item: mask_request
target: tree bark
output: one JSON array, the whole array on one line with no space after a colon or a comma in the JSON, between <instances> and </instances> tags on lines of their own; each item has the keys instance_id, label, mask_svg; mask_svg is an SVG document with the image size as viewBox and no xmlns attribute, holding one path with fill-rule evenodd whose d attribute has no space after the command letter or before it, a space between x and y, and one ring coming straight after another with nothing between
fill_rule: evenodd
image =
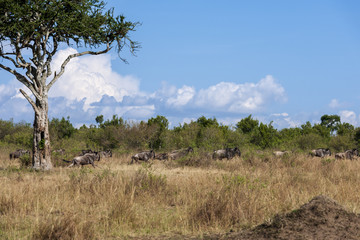
<instances>
[{"instance_id":1,"label":"tree bark","mask_svg":"<svg viewBox=\"0 0 360 240\"><path fill-rule=\"evenodd\" d=\"M36 106L38 111L35 111L35 115L33 129L34 129L33 142L33 150L32 167L37 170L48 170L52 169L51 155L50 146L49 127L48 120L48 98L45 94L40 101L36 99Z\"/></svg>"}]
</instances>

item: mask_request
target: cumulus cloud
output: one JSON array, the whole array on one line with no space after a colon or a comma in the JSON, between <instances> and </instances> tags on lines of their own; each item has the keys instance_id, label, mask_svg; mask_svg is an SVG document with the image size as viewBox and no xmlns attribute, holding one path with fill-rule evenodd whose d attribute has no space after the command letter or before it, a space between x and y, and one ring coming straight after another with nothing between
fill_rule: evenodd
<instances>
[{"instance_id":1,"label":"cumulus cloud","mask_svg":"<svg viewBox=\"0 0 360 240\"><path fill-rule=\"evenodd\" d=\"M71 120L77 125L93 123L96 116L101 115L108 119L115 115L129 119L142 120L158 115L162 115L172 119L173 124L187 122L197 118L202 115L213 117L220 116L225 122L239 121L241 115L268 112L272 105L285 102L287 100L284 88L270 75L254 83L246 82L239 83L222 81L217 84L198 89L192 86L185 85L178 87L164 82L161 88L152 93L140 92L140 80L131 75L123 76L113 70L111 64L111 55L85 56L72 59L66 67L65 72L57 82L51 88L49 94L49 116L58 118L70 116ZM1 117L8 116L20 116L24 113L32 122L33 116L33 111L31 107L18 91L18 88L27 89L15 79L7 84L0 85ZM61 65L66 57L78 51L72 48L68 48L59 51L54 58L52 64L52 72L59 72ZM19 107L14 107L15 102ZM16 108L16 113L11 112ZM283 112L282 117L286 117Z\"/></svg>"},{"instance_id":2,"label":"cumulus cloud","mask_svg":"<svg viewBox=\"0 0 360 240\"><path fill-rule=\"evenodd\" d=\"M174 96L169 97L166 102L168 106L173 107L181 107L187 105L193 98L195 94L195 89L192 87L186 86L181 87L183 88L177 89L177 90L174 95Z\"/></svg>"},{"instance_id":3,"label":"cumulus cloud","mask_svg":"<svg viewBox=\"0 0 360 240\"><path fill-rule=\"evenodd\" d=\"M21 85L16 83L18 82L16 80L12 80L7 84L0 84L0 102L3 102L10 98L14 97L17 93L18 90L20 86Z\"/></svg>"},{"instance_id":4,"label":"cumulus cloud","mask_svg":"<svg viewBox=\"0 0 360 240\"><path fill-rule=\"evenodd\" d=\"M64 97L69 101L79 101L85 98L84 106L84 110L90 109L90 104L96 102L100 101L103 95L113 96L118 101L122 101L123 97L139 94L139 80L132 76L122 76L113 71L111 67L111 56L104 54L106 55L90 56L85 56L73 59L67 64L65 72L53 86L49 93L50 97ZM59 71L61 65L68 55L76 53L77 51L71 48L67 48L67 49L59 51L54 58L52 68L55 71Z\"/></svg>"},{"instance_id":5,"label":"cumulus cloud","mask_svg":"<svg viewBox=\"0 0 360 240\"><path fill-rule=\"evenodd\" d=\"M339 115L340 115L341 122L344 122L349 123L353 125L357 125L357 117L355 112L346 110L342 110L344 111L340 111Z\"/></svg>"},{"instance_id":6,"label":"cumulus cloud","mask_svg":"<svg viewBox=\"0 0 360 240\"><path fill-rule=\"evenodd\" d=\"M236 113L249 113L261 110L271 102L284 102L287 100L284 88L279 84L278 84L272 76L268 75L257 83L248 83L238 84L231 82L222 82L206 89L201 89L195 99L195 106L220 111Z\"/></svg>"}]
</instances>

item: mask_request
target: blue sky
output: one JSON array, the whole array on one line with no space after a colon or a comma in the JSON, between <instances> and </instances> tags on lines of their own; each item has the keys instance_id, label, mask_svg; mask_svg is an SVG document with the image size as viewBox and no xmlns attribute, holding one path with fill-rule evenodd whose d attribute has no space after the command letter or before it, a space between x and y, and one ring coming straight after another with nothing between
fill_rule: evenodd
<instances>
[{"instance_id":1,"label":"blue sky","mask_svg":"<svg viewBox=\"0 0 360 240\"><path fill-rule=\"evenodd\" d=\"M128 120L142 120L159 115L167 116L173 127L201 116L216 117L221 123L233 125L241 119L251 114L262 122L274 121L274 126L278 128L298 126L308 121L313 123L318 122L323 114L339 114L344 121L360 127L360 96L356 93L360 85L360 1L276 1L199 1L177 1L113 0L108 2L108 7L114 7L116 13L125 15L129 20L143 23L131 37L142 45L136 57L124 53L129 63L125 64L113 53L96 57L82 57L71 62L65 74L50 90L50 118L68 116L76 126L95 123L95 116L102 114L109 119L114 113ZM33 122L32 108L19 94L18 90L21 86L12 75L0 70L0 118L4 120L24 121ZM58 66L66 55L77 50L64 47L54 59L54 66Z\"/></svg>"}]
</instances>

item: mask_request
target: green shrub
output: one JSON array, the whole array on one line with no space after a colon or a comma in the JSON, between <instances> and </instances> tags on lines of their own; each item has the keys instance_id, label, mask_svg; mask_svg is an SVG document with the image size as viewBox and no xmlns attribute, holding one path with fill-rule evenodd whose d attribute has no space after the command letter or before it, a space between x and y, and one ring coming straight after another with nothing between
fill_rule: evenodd
<instances>
[{"instance_id":1,"label":"green shrub","mask_svg":"<svg viewBox=\"0 0 360 240\"><path fill-rule=\"evenodd\" d=\"M27 167L31 166L32 162L31 156L27 154L23 155L20 158L21 167Z\"/></svg>"}]
</instances>

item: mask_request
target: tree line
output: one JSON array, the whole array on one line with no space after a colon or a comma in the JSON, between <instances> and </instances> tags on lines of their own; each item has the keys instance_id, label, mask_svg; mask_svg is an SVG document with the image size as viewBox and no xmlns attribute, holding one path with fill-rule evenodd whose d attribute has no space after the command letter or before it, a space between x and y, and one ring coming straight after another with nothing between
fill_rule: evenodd
<instances>
[{"instance_id":1,"label":"tree line","mask_svg":"<svg viewBox=\"0 0 360 240\"><path fill-rule=\"evenodd\" d=\"M258 121L250 115L242 119L233 126L222 125L216 118L207 118L203 116L189 123L184 123L170 129L168 119L163 116L157 116L141 122L129 121L115 115L110 119L104 120L104 116L100 115L95 118L96 124L75 128L72 124L69 117L59 119L54 117L49 123L49 130L52 143L52 149L64 148L68 151L76 151L87 148L98 150L111 149L123 153L149 149L153 149L157 151L167 151L182 148L191 147L210 151L230 147L234 147L258 149L270 149L300 151L308 151L312 149L323 147L329 148L333 151L340 152L348 149L357 148L360 144L360 128L347 123L342 123L338 115L323 115L318 123L312 124L308 122L298 127L286 128L279 130L273 127L272 122L267 124ZM31 149L33 144L32 127L29 123L23 122L15 123L11 120L0 120L0 144L15 147Z\"/></svg>"}]
</instances>

